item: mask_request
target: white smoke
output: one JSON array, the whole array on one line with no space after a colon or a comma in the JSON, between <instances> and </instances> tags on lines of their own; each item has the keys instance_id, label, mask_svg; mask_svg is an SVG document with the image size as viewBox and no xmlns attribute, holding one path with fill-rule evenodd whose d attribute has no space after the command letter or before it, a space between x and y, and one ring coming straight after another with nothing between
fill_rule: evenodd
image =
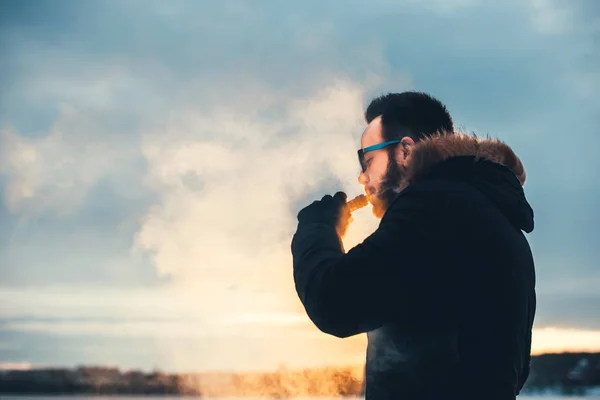
<instances>
[{"instance_id":1,"label":"white smoke","mask_svg":"<svg viewBox=\"0 0 600 400\"><path fill-rule=\"evenodd\" d=\"M160 275L171 277L175 284L198 292L198 301L206 304L202 312L219 314L299 310L293 285L290 246L291 238L295 228L297 210L311 201L336 190L345 190L350 197L363 191L357 180L358 165L356 155L360 135L364 127L362 89L350 81L338 81L310 97L281 99L280 111L265 117L265 110L250 106L191 111L174 117L166 129L147 133L143 141L143 151L148 163L148 171L145 181L159 196L160 200L145 216L135 241L135 250L151 252L154 266ZM366 212L358 213L346 239L347 246L353 246L375 228L376 220ZM314 193L314 198L306 198L306 193Z\"/></svg>"}]
</instances>

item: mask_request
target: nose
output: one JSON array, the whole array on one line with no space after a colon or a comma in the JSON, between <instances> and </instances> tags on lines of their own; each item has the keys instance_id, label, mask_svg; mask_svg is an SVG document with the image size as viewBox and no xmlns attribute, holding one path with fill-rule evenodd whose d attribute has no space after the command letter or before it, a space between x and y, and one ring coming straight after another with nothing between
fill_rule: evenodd
<instances>
[{"instance_id":1,"label":"nose","mask_svg":"<svg viewBox=\"0 0 600 400\"><path fill-rule=\"evenodd\" d=\"M358 177L358 181L361 185L365 185L367 182L367 177L365 173L364 172L360 172Z\"/></svg>"}]
</instances>

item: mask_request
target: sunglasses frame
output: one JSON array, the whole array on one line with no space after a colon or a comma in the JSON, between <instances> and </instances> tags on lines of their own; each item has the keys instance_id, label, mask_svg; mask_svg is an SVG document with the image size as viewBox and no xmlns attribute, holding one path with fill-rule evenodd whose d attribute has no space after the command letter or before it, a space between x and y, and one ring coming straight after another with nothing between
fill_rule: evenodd
<instances>
[{"instance_id":1,"label":"sunglasses frame","mask_svg":"<svg viewBox=\"0 0 600 400\"><path fill-rule=\"evenodd\" d=\"M401 140L392 140L366 147L363 149L359 149L357 152L360 166L363 173L366 172L366 168L364 156L366 153L384 148L391 145L396 144L401 142Z\"/></svg>"}]
</instances>

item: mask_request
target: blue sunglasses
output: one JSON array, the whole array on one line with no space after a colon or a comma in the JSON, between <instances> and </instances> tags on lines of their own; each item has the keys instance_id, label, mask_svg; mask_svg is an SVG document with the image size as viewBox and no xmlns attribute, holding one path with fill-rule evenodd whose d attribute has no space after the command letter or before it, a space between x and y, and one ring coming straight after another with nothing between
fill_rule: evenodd
<instances>
[{"instance_id":1,"label":"blue sunglasses","mask_svg":"<svg viewBox=\"0 0 600 400\"><path fill-rule=\"evenodd\" d=\"M363 149L359 149L357 152L360 166L363 173L366 172L367 167L365 161L364 155L369 152L381 149L391 145L396 144L401 142L401 140L391 140L393 141L389 141L370 146L367 147Z\"/></svg>"}]
</instances>

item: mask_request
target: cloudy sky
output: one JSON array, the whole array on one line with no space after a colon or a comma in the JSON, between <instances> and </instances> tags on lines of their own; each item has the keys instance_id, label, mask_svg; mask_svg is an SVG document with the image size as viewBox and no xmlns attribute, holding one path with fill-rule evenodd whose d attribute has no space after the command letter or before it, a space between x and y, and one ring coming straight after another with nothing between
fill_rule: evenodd
<instances>
[{"instance_id":1,"label":"cloudy sky","mask_svg":"<svg viewBox=\"0 0 600 400\"><path fill-rule=\"evenodd\" d=\"M364 358L364 336L340 341L320 333L307 322L293 288L289 247L297 210L315 198L342 189L352 196L361 192L355 153L363 127L362 110L372 97L385 92L415 89L429 92L446 103L460 128L505 139L522 159L529 175L525 191L536 213L536 229L529 237L537 261L539 305L534 342L535 351L600 349L600 272L598 268L600 223L598 171L600 108L596 95L600 89L600 6L596 0L511 0L500 2L478 0L212 1L3 1L0 11L0 363L47 365L107 364L130 368L182 370L273 368L277 366L358 363ZM352 247L377 227L369 210L359 211L345 244Z\"/></svg>"}]
</instances>

